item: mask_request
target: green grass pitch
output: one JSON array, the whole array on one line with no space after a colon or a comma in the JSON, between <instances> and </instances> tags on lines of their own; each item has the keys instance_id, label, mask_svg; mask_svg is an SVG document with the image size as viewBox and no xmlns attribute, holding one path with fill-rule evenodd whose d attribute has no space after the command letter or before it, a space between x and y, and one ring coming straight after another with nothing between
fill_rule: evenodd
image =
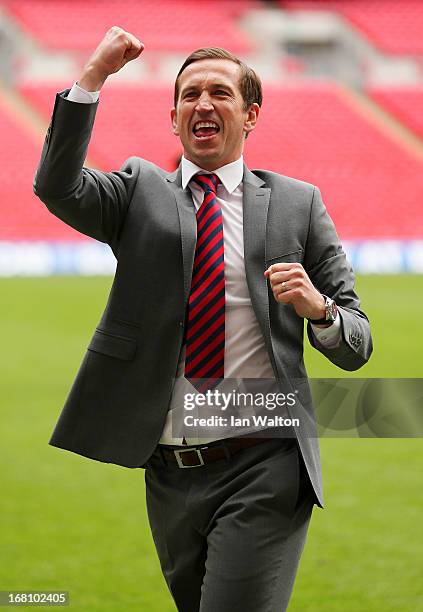
<instances>
[{"instance_id":1,"label":"green grass pitch","mask_svg":"<svg viewBox=\"0 0 423 612\"><path fill-rule=\"evenodd\" d=\"M46 444L101 311L111 282L110 278L1 279L0 283L2 308L1 343L1 447L2 451L0 527L1 537L0 590L68 590L71 598L70 610L85 612L170 612L175 608L164 584L148 527L144 496L144 472L98 463L51 447ZM327 509L315 510L290 609L307 612L415 612L423 609L421 519L422 497L422 441L417 439L325 439L321 440ZM421 377L423 276L370 276L357 279L358 290L372 323L375 349L371 362L354 375L361 377ZM340 376L340 371L306 346L306 359L310 376Z\"/></svg>"}]
</instances>

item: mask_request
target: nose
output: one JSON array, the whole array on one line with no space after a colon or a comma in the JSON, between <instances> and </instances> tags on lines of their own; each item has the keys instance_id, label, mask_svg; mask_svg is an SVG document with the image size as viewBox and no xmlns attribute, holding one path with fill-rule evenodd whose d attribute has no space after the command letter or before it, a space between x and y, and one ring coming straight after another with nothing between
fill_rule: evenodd
<instances>
[{"instance_id":1,"label":"nose","mask_svg":"<svg viewBox=\"0 0 423 612\"><path fill-rule=\"evenodd\" d=\"M210 98L207 92L203 92L199 98L197 102L196 109L197 112L207 112L213 110L213 106L211 102Z\"/></svg>"}]
</instances>

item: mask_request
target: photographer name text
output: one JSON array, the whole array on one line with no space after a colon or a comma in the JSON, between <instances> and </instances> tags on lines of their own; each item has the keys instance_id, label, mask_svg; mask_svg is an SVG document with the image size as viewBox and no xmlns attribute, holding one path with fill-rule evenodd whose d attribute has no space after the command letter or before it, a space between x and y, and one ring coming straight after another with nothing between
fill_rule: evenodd
<instances>
[{"instance_id":1,"label":"photographer name text","mask_svg":"<svg viewBox=\"0 0 423 612\"><path fill-rule=\"evenodd\" d=\"M216 428L225 427L263 427L267 428L276 427L299 427L300 423L298 418L288 418L279 416L255 415L248 417L236 417L232 415L228 417L219 416L215 415L202 418L187 414L184 418L184 425L187 427L212 427Z\"/></svg>"}]
</instances>

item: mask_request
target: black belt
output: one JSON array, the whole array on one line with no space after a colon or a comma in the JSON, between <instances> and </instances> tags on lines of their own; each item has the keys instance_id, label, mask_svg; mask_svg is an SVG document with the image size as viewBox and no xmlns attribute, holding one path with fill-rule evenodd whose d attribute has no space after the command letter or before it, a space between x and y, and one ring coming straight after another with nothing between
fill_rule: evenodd
<instances>
[{"instance_id":1,"label":"black belt","mask_svg":"<svg viewBox=\"0 0 423 612\"><path fill-rule=\"evenodd\" d=\"M163 458L168 463L176 463L179 468L186 468L199 467L218 460L227 459L239 451L273 439L264 437L260 438L240 437L242 438L228 438L218 444L213 443L213 446L201 446L193 448L186 448L182 447L170 449L160 445L158 447Z\"/></svg>"}]
</instances>

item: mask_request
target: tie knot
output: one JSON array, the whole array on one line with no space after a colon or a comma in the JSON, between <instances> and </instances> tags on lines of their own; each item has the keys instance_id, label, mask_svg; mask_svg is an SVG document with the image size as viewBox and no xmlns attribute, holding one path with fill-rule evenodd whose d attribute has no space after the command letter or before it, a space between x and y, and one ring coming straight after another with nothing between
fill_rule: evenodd
<instances>
[{"instance_id":1,"label":"tie knot","mask_svg":"<svg viewBox=\"0 0 423 612\"><path fill-rule=\"evenodd\" d=\"M218 176L214 174L198 174L193 177L194 182L198 185L203 189L205 193L212 192L216 196L217 187L220 182L220 180Z\"/></svg>"}]
</instances>

